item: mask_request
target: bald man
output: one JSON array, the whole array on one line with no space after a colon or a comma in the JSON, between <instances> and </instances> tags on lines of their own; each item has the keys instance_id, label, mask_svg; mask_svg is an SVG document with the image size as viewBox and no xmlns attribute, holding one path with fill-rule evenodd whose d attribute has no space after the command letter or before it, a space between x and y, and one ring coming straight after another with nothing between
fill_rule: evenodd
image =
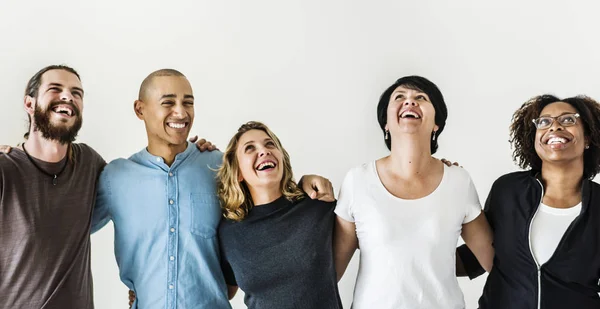
<instances>
[{"instance_id":1,"label":"bald man","mask_svg":"<svg viewBox=\"0 0 600 309\"><path fill-rule=\"evenodd\" d=\"M100 176L96 206L91 230L96 231L112 220L115 228L115 254L119 267L121 281L138 296L132 308L156 309L161 308L173 309L177 308L212 309L231 308L229 302L235 291L228 291L220 264L218 241L216 235L221 213L216 192L215 172L222 160L222 152L200 152L187 138L194 120L194 95L189 82L185 76L176 70L164 69L150 74L141 85L138 99L134 104L134 110L138 118L144 121L148 139L148 146L127 159L117 159L108 164ZM316 183L324 179L310 178L315 180L305 181L304 190L310 192ZM333 196L324 196L320 199L329 199Z\"/></svg>"}]
</instances>

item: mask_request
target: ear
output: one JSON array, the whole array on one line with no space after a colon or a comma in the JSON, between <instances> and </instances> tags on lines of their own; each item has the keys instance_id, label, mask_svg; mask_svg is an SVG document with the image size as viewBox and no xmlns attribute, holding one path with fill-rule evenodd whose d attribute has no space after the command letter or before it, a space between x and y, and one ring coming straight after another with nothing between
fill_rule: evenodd
<instances>
[{"instance_id":1,"label":"ear","mask_svg":"<svg viewBox=\"0 0 600 309\"><path fill-rule=\"evenodd\" d=\"M439 130L439 126L438 125L434 125L433 131L436 132Z\"/></svg>"},{"instance_id":2,"label":"ear","mask_svg":"<svg viewBox=\"0 0 600 309\"><path fill-rule=\"evenodd\" d=\"M238 173L238 182L242 183L244 180L244 179L241 173Z\"/></svg>"},{"instance_id":3,"label":"ear","mask_svg":"<svg viewBox=\"0 0 600 309\"><path fill-rule=\"evenodd\" d=\"M144 106L144 102L140 100L135 100L134 105L134 111L136 115L140 120L144 120L143 110Z\"/></svg>"},{"instance_id":4,"label":"ear","mask_svg":"<svg viewBox=\"0 0 600 309\"><path fill-rule=\"evenodd\" d=\"M31 116L33 116L35 109L36 99L28 95L27 94L24 98L24 108L27 113Z\"/></svg>"},{"instance_id":5,"label":"ear","mask_svg":"<svg viewBox=\"0 0 600 309\"><path fill-rule=\"evenodd\" d=\"M385 132L386 131L389 131L387 123L384 127Z\"/></svg>"}]
</instances>

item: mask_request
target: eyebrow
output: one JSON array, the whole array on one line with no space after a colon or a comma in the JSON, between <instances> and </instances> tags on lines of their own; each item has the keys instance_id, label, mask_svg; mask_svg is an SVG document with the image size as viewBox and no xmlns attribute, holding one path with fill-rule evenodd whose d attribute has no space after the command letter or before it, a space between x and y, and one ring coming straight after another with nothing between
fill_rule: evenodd
<instances>
[{"instance_id":1,"label":"eyebrow","mask_svg":"<svg viewBox=\"0 0 600 309\"><path fill-rule=\"evenodd\" d=\"M570 114L576 114L579 112L564 112L555 117L559 117L563 115ZM549 114L545 114L543 115L538 116L541 117L554 117Z\"/></svg>"},{"instance_id":2,"label":"eyebrow","mask_svg":"<svg viewBox=\"0 0 600 309\"><path fill-rule=\"evenodd\" d=\"M159 99L172 98L177 98L177 95L175 94L166 94L160 97L162 98ZM187 95L184 95L184 99L194 99L194 96L189 94L185 94Z\"/></svg>"},{"instance_id":3,"label":"eyebrow","mask_svg":"<svg viewBox=\"0 0 600 309\"><path fill-rule=\"evenodd\" d=\"M404 94L408 92L404 90L403 90L397 90L393 92L392 95L396 93L399 93ZM425 92L417 90L413 90L415 91L419 94L423 94L428 95Z\"/></svg>"},{"instance_id":4,"label":"eyebrow","mask_svg":"<svg viewBox=\"0 0 600 309\"><path fill-rule=\"evenodd\" d=\"M264 139L263 142L269 141L273 141L273 139L268 137ZM254 143L254 140L250 140L252 141L249 141L245 143L244 143L243 147L244 146L250 143Z\"/></svg>"},{"instance_id":5,"label":"eyebrow","mask_svg":"<svg viewBox=\"0 0 600 309\"><path fill-rule=\"evenodd\" d=\"M49 87L56 86L60 87L64 87L65 86L59 83L51 83L47 86ZM72 87L71 90L75 90L80 91L83 95L84 91L82 88L78 87Z\"/></svg>"}]
</instances>

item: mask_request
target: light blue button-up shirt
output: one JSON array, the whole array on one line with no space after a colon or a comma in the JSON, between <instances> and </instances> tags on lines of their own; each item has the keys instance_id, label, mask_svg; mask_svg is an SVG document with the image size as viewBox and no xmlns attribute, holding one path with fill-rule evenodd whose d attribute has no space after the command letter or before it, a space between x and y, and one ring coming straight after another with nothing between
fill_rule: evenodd
<instances>
[{"instance_id":1,"label":"light blue button-up shirt","mask_svg":"<svg viewBox=\"0 0 600 309\"><path fill-rule=\"evenodd\" d=\"M126 159L116 159L106 166L100 177L96 204L94 212L92 230L96 231L113 220L115 233L115 254L122 282L136 293L137 300L133 308L154 309L212 309L231 308L227 295L227 289L221 268L218 241L216 235L221 214L216 193L215 170L222 162L222 152L201 152L190 142L185 151L177 155L171 167L165 164L163 158L152 155L145 149Z\"/></svg>"}]
</instances>

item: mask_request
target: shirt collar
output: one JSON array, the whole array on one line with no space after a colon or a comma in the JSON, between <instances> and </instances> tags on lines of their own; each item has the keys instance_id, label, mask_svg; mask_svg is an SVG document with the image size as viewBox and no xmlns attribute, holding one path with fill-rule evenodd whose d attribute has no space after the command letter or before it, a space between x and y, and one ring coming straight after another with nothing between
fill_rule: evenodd
<instances>
[{"instance_id":1,"label":"shirt collar","mask_svg":"<svg viewBox=\"0 0 600 309\"><path fill-rule=\"evenodd\" d=\"M189 142L187 142L187 148L182 152L176 155L173 163L170 167L165 163L163 158L159 156L156 156L148 152L147 147L145 148L137 154L138 159L146 165L155 166L166 171L175 169L184 162L187 157L197 149L196 144Z\"/></svg>"}]
</instances>

